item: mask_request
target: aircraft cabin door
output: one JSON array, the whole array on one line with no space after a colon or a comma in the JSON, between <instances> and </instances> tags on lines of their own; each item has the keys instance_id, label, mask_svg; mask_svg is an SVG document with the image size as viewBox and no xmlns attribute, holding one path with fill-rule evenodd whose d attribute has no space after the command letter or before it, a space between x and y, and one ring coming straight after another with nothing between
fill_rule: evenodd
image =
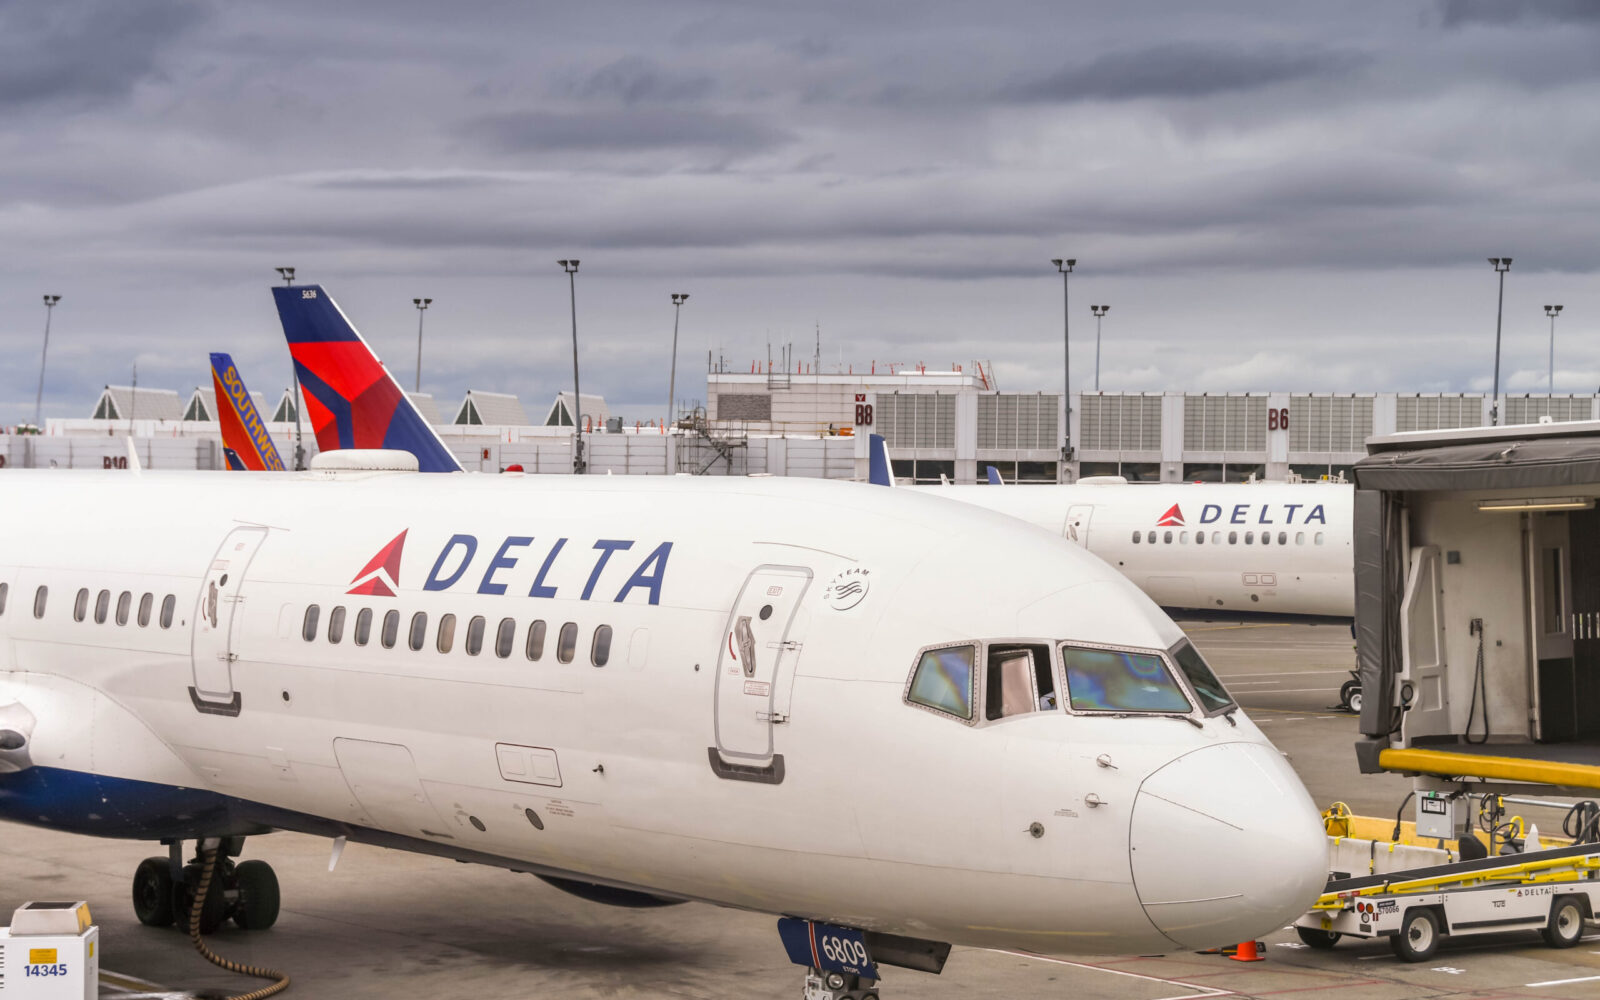
<instances>
[{"instance_id":1,"label":"aircraft cabin door","mask_svg":"<svg viewBox=\"0 0 1600 1000\"><path fill-rule=\"evenodd\" d=\"M783 720L775 717L778 690L793 681L793 671L802 647L791 629L797 608L813 577L809 567L765 565L756 568L743 584L725 628L719 653L715 690L715 734L717 755L729 766L763 768L771 762L774 752L772 726Z\"/></svg>"},{"instance_id":2,"label":"aircraft cabin door","mask_svg":"<svg viewBox=\"0 0 1600 1000\"><path fill-rule=\"evenodd\" d=\"M234 690L231 672L233 663L237 658L240 594L247 570L268 531L264 526L236 527L223 539L203 579L192 616L191 652L193 679L191 698L197 710L209 714L237 715L240 709L240 695Z\"/></svg>"},{"instance_id":3,"label":"aircraft cabin door","mask_svg":"<svg viewBox=\"0 0 1600 1000\"><path fill-rule=\"evenodd\" d=\"M1065 537L1083 547L1088 548L1088 535L1091 518L1094 509L1092 505L1074 505L1069 508L1064 533Z\"/></svg>"},{"instance_id":4,"label":"aircraft cabin door","mask_svg":"<svg viewBox=\"0 0 1600 1000\"><path fill-rule=\"evenodd\" d=\"M1407 747L1418 736L1447 734L1452 732L1448 692L1448 666L1444 633L1444 613L1439 547L1431 546L1413 547L1400 615L1403 662L1399 676L1403 687L1410 684L1411 694L1410 708L1403 715L1403 736Z\"/></svg>"}]
</instances>

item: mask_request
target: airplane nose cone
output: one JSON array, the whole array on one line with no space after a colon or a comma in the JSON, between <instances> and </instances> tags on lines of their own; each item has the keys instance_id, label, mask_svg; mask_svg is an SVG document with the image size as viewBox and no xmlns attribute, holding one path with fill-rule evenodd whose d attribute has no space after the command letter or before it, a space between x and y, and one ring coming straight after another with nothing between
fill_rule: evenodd
<instances>
[{"instance_id":1,"label":"airplane nose cone","mask_svg":"<svg viewBox=\"0 0 1600 1000\"><path fill-rule=\"evenodd\" d=\"M1258 744L1232 743L1198 749L1160 768L1142 784L1131 815L1130 840L1133 879L1141 903L1154 925L1182 947L1200 949L1252 940L1302 915L1322 892L1327 876L1327 845L1319 814L1297 776L1274 748Z\"/></svg>"}]
</instances>

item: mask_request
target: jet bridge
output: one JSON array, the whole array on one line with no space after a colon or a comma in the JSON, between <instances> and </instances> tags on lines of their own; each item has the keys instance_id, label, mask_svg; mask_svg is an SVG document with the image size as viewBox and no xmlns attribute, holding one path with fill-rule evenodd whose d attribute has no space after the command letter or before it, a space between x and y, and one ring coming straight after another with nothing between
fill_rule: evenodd
<instances>
[{"instance_id":1,"label":"jet bridge","mask_svg":"<svg viewBox=\"0 0 1600 1000\"><path fill-rule=\"evenodd\" d=\"M1468 780L1504 790L1536 784L1584 791L1600 788L1600 508L1600 421L1385 435L1368 440L1368 455L1354 466L1356 631L1362 702L1357 756L1363 773L1386 771L1416 774L1418 789L1453 789Z\"/></svg>"}]
</instances>

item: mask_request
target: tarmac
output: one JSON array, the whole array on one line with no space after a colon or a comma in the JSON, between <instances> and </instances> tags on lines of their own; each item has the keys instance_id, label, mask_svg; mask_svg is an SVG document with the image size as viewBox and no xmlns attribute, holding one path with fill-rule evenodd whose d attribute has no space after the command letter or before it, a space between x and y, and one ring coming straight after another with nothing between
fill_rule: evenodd
<instances>
[{"instance_id":1,"label":"tarmac","mask_svg":"<svg viewBox=\"0 0 1600 1000\"><path fill-rule=\"evenodd\" d=\"M528 876L358 845L349 845L334 873L327 872L330 844L317 838L279 834L250 841L245 854L270 859L281 881L285 909L276 927L266 932L221 931L207 940L228 959L286 970L294 980L290 997L655 998L794 998L801 990L802 970L787 963L772 917L695 904L645 911L612 908L572 898ZM1250 964L1199 954L1063 960L958 947L940 976L888 968L880 988L885 998L1071 997L1075 1000L1199 1000L1210 997L1289 997L1322 993L1350 1000L1433 998L1592 1000L1600 996L1600 928L1592 927L1578 948L1557 952L1528 932L1444 942L1432 960L1414 966L1395 959L1384 942L1342 943L1330 952L1311 951L1287 927L1265 937L1267 961ZM1338 689L1355 663L1349 630L1342 627L1192 623L1188 631L1236 697L1292 762L1320 806L1341 799L1362 815L1392 815L1409 789L1408 778L1359 775L1354 757L1356 717L1337 710ZM185 934L139 926L128 899L131 873L156 845L80 838L17 825L0 825L0 920L27 899L87 899L102 933L102 998L220 996L251 990L262 983L222 972L196 956Z\"/></svg>"}]
</instances>

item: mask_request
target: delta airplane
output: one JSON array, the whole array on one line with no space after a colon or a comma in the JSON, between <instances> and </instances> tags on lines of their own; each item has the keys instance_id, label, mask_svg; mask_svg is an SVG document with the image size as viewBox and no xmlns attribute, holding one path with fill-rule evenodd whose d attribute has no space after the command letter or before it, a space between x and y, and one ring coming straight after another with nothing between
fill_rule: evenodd
<instances>
[{"instance_id":1,"label":"delta airplane","mask_svg":"<svg viewBox=\"0 0 1600 1000\"><path fill-rule=\"evenodd\" d=\"M1266 619L1345 624L1353 620L1353 488L1339 483L1130 484L1119 477L1109 481L1027 486L953 485L908 488L1007 514L1080 544L1123 573L1174 618ZM873 454L873 482L888 483L887 464Z\"/></svg>"},{"instance_id":2,"label":"delta airplane","mask_svg":"<svg viewBox=\"0 0 1600 1000\"><path fill-rule=\"evenodd\" d=\"M1316 810L1296 776L1168 617L1102 561L1017 521L911 493L814 480L420 475L380 471L398 456L352 451L319 455L308 473L125 473L7 470L0 487L0 818L68 831L166 843L133 874L134 909L146 924L169 923L189 906L199 863L185 864L185 840L218 865L223 894L207 894L201 923L269 927L277 917L277 879L262 860L237 861L247 838L280 829L370 843L533 873L584 897L631 906L698 900L778 915L792 958L860 985L880 978L873 960L937 971L950 944L1062 953L1147 952L1231 943L1270 931L1302 912L1323 887L1327 850Z\"/></svg>"}]
</instances>

